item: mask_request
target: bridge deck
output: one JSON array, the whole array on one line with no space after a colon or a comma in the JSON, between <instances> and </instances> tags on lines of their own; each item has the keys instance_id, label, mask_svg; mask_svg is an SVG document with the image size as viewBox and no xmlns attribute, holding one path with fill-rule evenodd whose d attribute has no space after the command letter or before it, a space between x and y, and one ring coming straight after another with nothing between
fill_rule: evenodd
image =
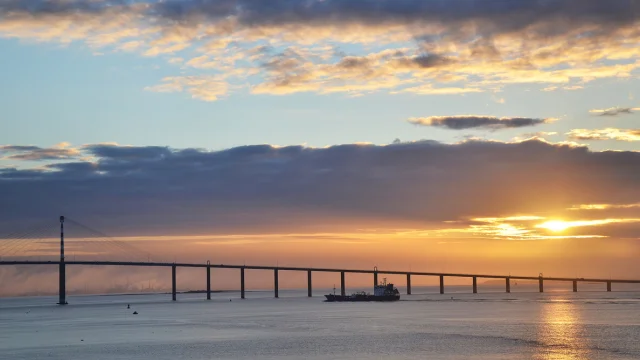
<instances>
[{"instance_id":1,"label":"bridge deck","mask_svg":"<svg viewBox=\"0 0 640 360\"><path fill-rule=\"evenodd\" d=\"M347 273L401 275L432 276L482 278L493 279L537 280L542 277L527 276L476 274L454 273L423 272L382 270L342 269L320 268L292 267L269 266L247 265L207 264L185 263L147 262L128 262L106 261L65 261L65 265L106 266L128 266L151 267L172 267L203 268L209 267L214 268L257 270L301 271ZM580 278L552 277L543 277L542 280L552 281L618 283L635 283L640 284L640 280L620 279ZM60 261L0 261L0 266L5 265L59 265Z\"/></svg>"}]
</instances>

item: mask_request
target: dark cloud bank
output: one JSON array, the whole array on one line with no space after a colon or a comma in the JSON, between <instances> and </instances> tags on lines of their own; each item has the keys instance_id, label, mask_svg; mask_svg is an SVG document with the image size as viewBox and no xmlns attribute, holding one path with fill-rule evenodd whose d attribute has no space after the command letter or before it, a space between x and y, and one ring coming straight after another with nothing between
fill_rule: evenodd
<instances>
[{"instance_id":1,"label":"dark cloud bank","mask_svg":"<svg viewBox=\"0 0 640 360\"><path fill-rule=\"evenodd\" d=\"M542 22L553 21L559 26L543 30L548 35L563 33L576 26L589 25L598 22L604 26L600 32L634 23L640 16L639 2L635 0L533 0L529 1L503 0L459 0L451 1L429 0L380 0L374 1L328 0L295 1L273 0L200 0L146 1L144 8L139 1L114 0L102 1L68 1L8 0L0 4L0 15L24 12L35 15L96 14L111 12L117 10L142 12L148 16L186 25L196 22L210 21L214 22L223 21L231 17L236 19L239 26L248 27L299 25L351 24L355 23L376 26L391 24L402 24L443 23L463 31L459 26L461 22L476 21L482 26L476 30L486 34L515 32Z\"/></svg>"},{"instance_id":2,"label":"dark cloud bank","mask_svg":"<svg viewBox=\"0 0 640 360\"><path fill-rule=\"evenodd\" d=\"M326 148L307 148L300 146L274 147L267 145L245 146L214 152L192 149L172 149L165 147L124 147L105 145L90 145L83 150L99 158L95 163L80 161L49 165L49 171L0 169L0 224L4 228L28 224L36 220L49 219L55 222L60 214L87 221L110 234L247 233L251 232L325 230L339 228L341 224L379 226L386 222L424 226L431 222L460 219L470 216L495 216L565 209L575 204L640 202L640 152L591 152L587 148L551 144L532 140L520 143L508 143L473 141L452 145L429 141L382 146L364 145L343 145Z\"/></svg>"}]
</instances>

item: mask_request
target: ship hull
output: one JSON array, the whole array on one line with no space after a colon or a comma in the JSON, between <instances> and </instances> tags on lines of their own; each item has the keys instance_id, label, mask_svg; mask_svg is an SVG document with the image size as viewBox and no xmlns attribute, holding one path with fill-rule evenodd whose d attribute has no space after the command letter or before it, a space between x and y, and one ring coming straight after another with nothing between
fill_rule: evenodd
<instances>
[{"instance_id":1,"label":"ship hull","mask_svg":"<svg viewBox=\"0 0 640 360\"><path fill-rule=\"evenodd\" d=\"M350 295L344 296L338 295L330 294L325 296L327 302L385 302L396 301L400 300L400 295L385 295L381 296L369 295Z\"/></svg>"}]
</instances>

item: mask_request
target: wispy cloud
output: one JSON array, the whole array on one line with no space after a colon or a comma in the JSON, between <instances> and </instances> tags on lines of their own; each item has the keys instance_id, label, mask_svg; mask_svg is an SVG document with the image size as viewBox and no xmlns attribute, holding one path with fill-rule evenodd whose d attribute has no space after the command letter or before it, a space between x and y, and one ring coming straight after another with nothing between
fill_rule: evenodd
<instances>
[{"instance_id":1,"label":"wispy cloud","mask_svg":"<svg viewBox=\"0 0 640 360\"><path fill-rule=\"evenodd\" d=\"M155 92L168 93L186 91L191 94L192 98L208 101L215 101L228 93L229 85L227 82L216 76L179 76L175 77L165 77L162 84L148 87L144 90Z\"/></svg>"},{"instance_id":2,"label":"wispy cloud","mask_svg":"<svg viewBox=\"0 0 640 360\"><path fill-rule=\"evenodd\" d=\"M518 136L513 139L515 141L521 141L529 139L543 139L546 137L558 135L558 133L556 132L534 132L530 133L525 133Z\"/></svg>"},{"instance_id":3,"label":"wispy cloud","mask_svg":"<svg viewBox=\"0 0 640 360\"><path fill-rule=\"evenodd\" d=\"M470 224L465 227L450 227L436 230L435 233L452 235L471 234L475 236L496 239L521 240L538 240L572 238L580 239L589 238L602 238L608 236L596 233L588 234L562 233L568 230L575 228L586 227L593 227L624 224L635 224L640 223L640 219L636 218L618 218L587 220L576 220L566 221L538 216L510 216L512 217L474 218L469 220ZM555 234L549 234L550 231Z\"/></svg>"},{"instance_id":4,"label":"wispy cloud","mask_svg":"<svg viewBox=\"0 0 640 360\"><path fill-rule=\"evenodd\" d=\"M598 210L619 209L629 209L640 208L640 203L635 203L633 204L585 204L572 206L567 210Z\"/></svg>"},{"instance_id":5,"label":"wispy cloud","mask_svg":"<svg viewBox=\"0 0 640 360\"><path fill-rule=\"evenodd\" d=\"M625 219L608 219L586 220L564 221L555 220L551 220L535 226L536 228L553 230L560 229L564 230L566 229L578 227L586 227L599 226L611 224L640 223L640 219L634 218L627 218Z\"/></svg>"},{"instance_id":6,"label":"wispy cloud","mask_svg":"<svg viewBox=\"0 0 640 360\"><path fill-rule=\"evenodd\" d=\"M541 240L571 238L600 238L606 236L598 235L586 235L562 234L550 235L536 230L542 228L546 229L543 223L539 223L547 218L536 216L512 216L514 217L494 218L474 218L470 220L472 223L465 227L450 227L436 230L434 233L458 236L464 236L464 234L469 234L477 237L494 239L517 240Z\"/></svg>"},{"instance_id":7,"label":"wispy cloud","mask_svg":"<svg viewBox=\"0 0 640 360\"><path fill-rule=\"evenodd\" d=\"M604 129L574 129L566 134L570 139L579 140L591 140L596 141L611 140L631 142L636 141L640 141L640 129L633 130L627 129L608 128Z\"/></svg>"},{"instance_id":8,"label":"wispy cloud","mask_svg":"<svg viewBox=\"0 0 640 360\"><path fill-rule=\"evenodd\" d=\"M542 119L514 117L506 117L500 118L493 116L469 115L463 115L461 116L434 116L422 118L409 118L409 122L416 125L439 127L456 130L462 130L474 128L480 128L496 130L502 129L526 127L540 125L554 121L556 119Z\"/></svg>"},{"instance_id":9,"label":"wispy cloud","mask_svg":"<svg viewBox=\"0 0 640 360\"><path fill-rule=\"evenodd\" d=\"M542 91L549 92L555 91L558 90L573 91L585 89L583 85L573 85L561 86L554 85L543 88Z\"/></svg>"},{"instance_id":10,"label":"wispy cloud","mask_svg":"<svg viewBox=\"0 0 640 360\"><path fill-rule=\"evenodd\" d=\"M81 154L78 149L70 148L68 143L62 143L50 148L43 148L35 146L22 146L8 145L0 146L0 155L4 155L1 159L6 159L32 161L55 160L66 160L78 158Z\"/></svg>"},{"instance_id":11,"label":"wispy cloud","mask_svg":"<svg viewBox=\"0 0 640 360\"><path fill-rule=\"evenodd\" d=\"M590 110L590 113L600 116L614 117L620 115L631 114L635 111L639 111L640 109L640 108L633 108L629 107L625 108L615 107L614 108L602 109L598 109Z\"/></svg>"}]
</instances>

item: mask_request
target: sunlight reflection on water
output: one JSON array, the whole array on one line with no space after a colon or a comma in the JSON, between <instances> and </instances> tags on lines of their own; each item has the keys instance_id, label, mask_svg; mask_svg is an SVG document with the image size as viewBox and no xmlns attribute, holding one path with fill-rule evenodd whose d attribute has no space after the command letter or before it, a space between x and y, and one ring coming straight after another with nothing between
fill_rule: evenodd
<instances>
[{"instance_id":1,"label":"sunlight reflection on water","mask_svg":"<svg viewBox=\"0 0 640 360\"><path fill-rule=\"evenodd\" d=\"M545 346L538 347L539 351L536 355L535 359L554 360L576 360L589 359L590 351L589 352L590 344L584 333L580 309L570 302L563 299L557 299L556 301L550 302L541 307L540 317L541 321L538 327L538 341Z\"/></svg>"}]
</instances>

